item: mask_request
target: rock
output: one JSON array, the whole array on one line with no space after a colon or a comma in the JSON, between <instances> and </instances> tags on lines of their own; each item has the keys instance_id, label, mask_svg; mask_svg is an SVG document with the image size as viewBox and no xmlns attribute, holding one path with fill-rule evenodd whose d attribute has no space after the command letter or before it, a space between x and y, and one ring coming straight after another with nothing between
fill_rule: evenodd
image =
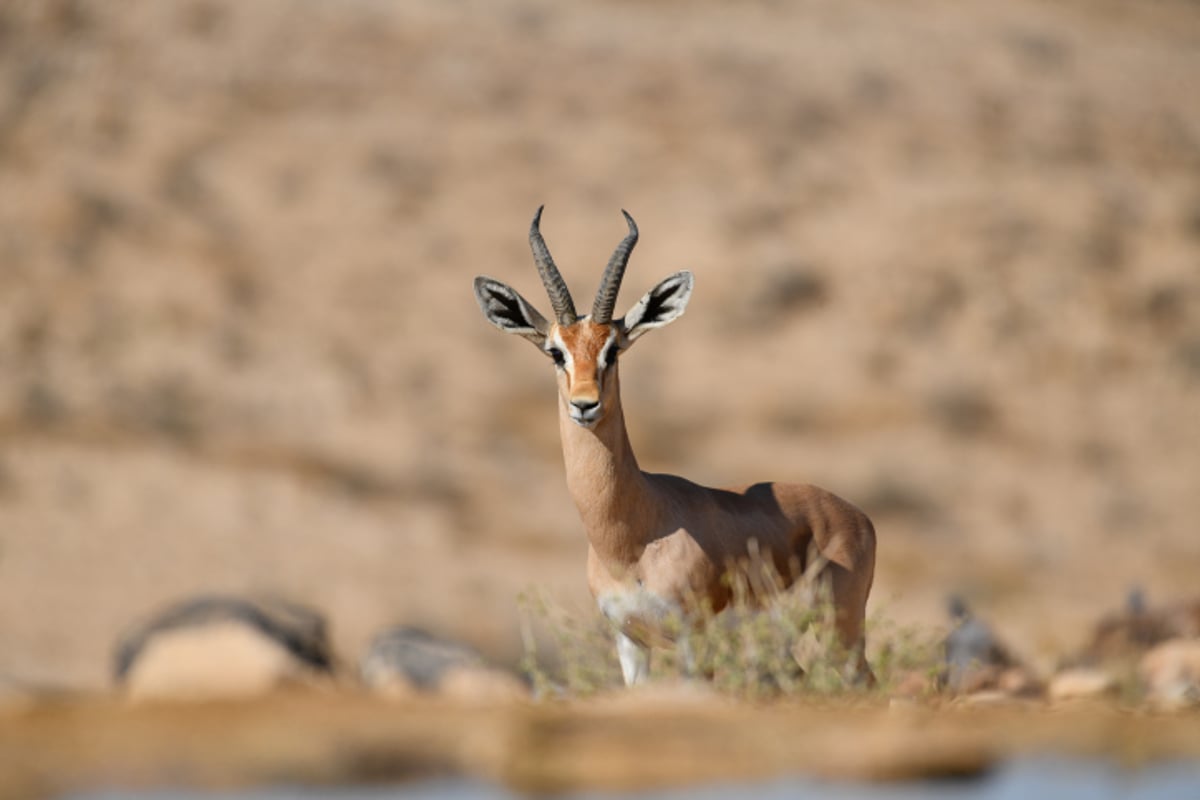
<instances>
[{"instance_id":1,"label":"rock","mask_svg":"<svg viewBox=\"0 0 1200 800\"><path fill-rule=\"evenodd\" d=\"M1138 665L1138 675L1146 687L1149 701L1160 708L1180 708L1200 703L1200 639L1177 638L1161 643L1145 654Z\"/></svg>"},{"instance_id":2,"label":"rock","mask_svg":"<svg viewBox=\"0 0 1200 800\"><path fill-rule=\"evenodd\" d=\"M132 699L178 699L201 700L252 696L290 685L319 683L331 677L332 665L324 619L312 610L278 600L257 602L236 597L202 596L173 605L135 628L118 643L114 668L115 683Z\"/></svg>"},{"instance_id":3,"label":"rock","mask_svg":"<svg viewBox=\"0 0 1200 800\"><path fill-rule=\"evenodd\" d=\"M1016 680L1014 670L1029 674L999 639L988 624L974 615L960 597L952 596L948 602L948 612L955 624L943 642L944 659L943 682L947 689L956 694L969 694L991 689L1003 689L1000 682L1007 678L1009 685L1016 687L1030 682L1033 678Z\"/></svg>"},{"instance_id":4,"label":"rock","mask_svg":"<svg viewBox=\"0 0 1200 800\"><path fill-rule=\"evenodd\" d=\"M1109 672L1096 668L1078 667L1060 671L1050 680L1047 691L1049 699L1056 702L1100 697L1114 693L1118 687L1117 681Z\"/></svg>"},{"instance_id":5,"label":"rock","mask_svg":"<svg viewBox=\"0 0 1200 800\"><path fill-rule=\"evenodd\" d=\"M1144 593L1135 587L1128 595L1125 607L1122 611L1106 615L1095 624L1087 645L1070 661L1072 665L1087 666L1106 665L1117 668L1130 668L1145 653L1160 643L1175 638L1200 636L1200 601L1187 601L1156 608L1147 605Z\"/></svg>"},{"instance_id":6,"label":"rock","mask_svg":"<svg viewBox=\"0 0 1200 800\"><path fill-rule=\"evenodd\" d=\"M466 644L437 637L419 628L400 626L383 631L372 641L360 662L360 676L366 687L393 697L410 697L425 694L436 694L470 702L507 701L528 697L528 689L516 676L487 664L482 655Z\"/></svg>"}]
</instances>

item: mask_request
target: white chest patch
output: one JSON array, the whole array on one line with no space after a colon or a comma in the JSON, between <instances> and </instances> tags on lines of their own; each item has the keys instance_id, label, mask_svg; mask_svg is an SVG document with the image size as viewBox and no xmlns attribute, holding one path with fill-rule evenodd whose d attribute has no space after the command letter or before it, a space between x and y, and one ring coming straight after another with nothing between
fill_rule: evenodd
<instances>
[{"instance_id":1,"label":"white chest patch","mask_svg":"<svg viewBox=\"0 0 1200 800\"><path fill-rule=\"evenodd\" d=\"M655 640L671 637L671 629L682 625L682 609L674 602L639 587L619 592L610 592L598 597L597 602L601 611L620 631L636 641L649 645Z\"/></svg>"}]
</instances>

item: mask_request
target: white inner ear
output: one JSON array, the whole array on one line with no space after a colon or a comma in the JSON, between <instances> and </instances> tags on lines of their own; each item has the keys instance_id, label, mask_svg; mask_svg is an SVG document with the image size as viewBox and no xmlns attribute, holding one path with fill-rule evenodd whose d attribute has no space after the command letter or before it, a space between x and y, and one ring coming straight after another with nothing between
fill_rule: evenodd
<instances>
[{"instance_id":1,"label":"white inner ear","mask_svg":"<svg viewBox=\"0 0 1200 800\"><path fill-rule=\"evenodd\" d=\"M546 320L518 293L507 285L489 278L481 278L476 284L476 296L484 315L491 323L505 332L520 335L539 344L546 338L544 332L549 326Z\"/></svg>"},{"instance_id":2,"label":"white inner ear","mask_svg":"<svg viewBox=\"0 0 1200 800\"><path fill-rule=\"evenodd\" d=\"M690 272L684 271L669 276L644 295L629 311L625 316L624 321L628 340L632 341L648 330L664 326L678 318L686 309L693 287L693 279Z\"/></svg>"}]
</instances>

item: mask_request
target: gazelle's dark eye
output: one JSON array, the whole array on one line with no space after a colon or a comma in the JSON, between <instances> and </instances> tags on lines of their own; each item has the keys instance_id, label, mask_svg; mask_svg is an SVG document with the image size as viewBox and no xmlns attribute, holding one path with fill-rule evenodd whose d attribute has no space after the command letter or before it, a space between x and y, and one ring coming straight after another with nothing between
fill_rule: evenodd
<instances>
[{"instance_id":1,"label":"gazelle's dark eye","mask_svg":"<svg viewBox=\"0 0 1200 800\"><path fill-rule=\"evenodd\" d=\"M610 366L614 364L617 358L619 351L618 345L614 342L607 347L603 359L606 366Z\"/></svg>"},{"instance_id":2,"label":"gazelle's dark eye","mask_svg":"<svg viewBox=\"0 0 1200 800\"><path fill-rule=\"evenodd\" d=\"M553 360L556 366L561 367L565 364L565 358L563 352L556 347L551 347L546 351Z\"/></svg>"}]
</instances>

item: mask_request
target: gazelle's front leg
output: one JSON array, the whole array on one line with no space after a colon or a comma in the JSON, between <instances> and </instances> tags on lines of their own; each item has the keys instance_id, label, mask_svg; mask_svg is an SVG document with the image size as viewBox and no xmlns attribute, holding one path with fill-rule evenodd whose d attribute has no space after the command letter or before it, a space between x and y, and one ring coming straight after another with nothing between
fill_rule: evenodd
<instances>
[{"instance_id":1,"label":"gazelle's front leg","mask_svg":"<svg viewBox=\"0 0 1200 800\"><path fill-rule=\"evenodd\" d=\"M667 621L680 616L680 611L674 603L644 589L639 581L631 586L601 595L597 600L600 610L616 628L617 652L625 684L629 686L646 681L649 677L651 642L662 644L668 640L664 635Z\"/></svg>"},{"instance_id":2,"label":"gazelle's front leg","mask_svg":"<svg viewBox=\"0 0 1200 800\"><path fill-rule=\"evenodd\" d=\"M646 681L649 677L650 655L650 648L636 641L619 630L616 635L617 650L623 677L626 686L632 686Z\"/></svg>"}]
</instances>

